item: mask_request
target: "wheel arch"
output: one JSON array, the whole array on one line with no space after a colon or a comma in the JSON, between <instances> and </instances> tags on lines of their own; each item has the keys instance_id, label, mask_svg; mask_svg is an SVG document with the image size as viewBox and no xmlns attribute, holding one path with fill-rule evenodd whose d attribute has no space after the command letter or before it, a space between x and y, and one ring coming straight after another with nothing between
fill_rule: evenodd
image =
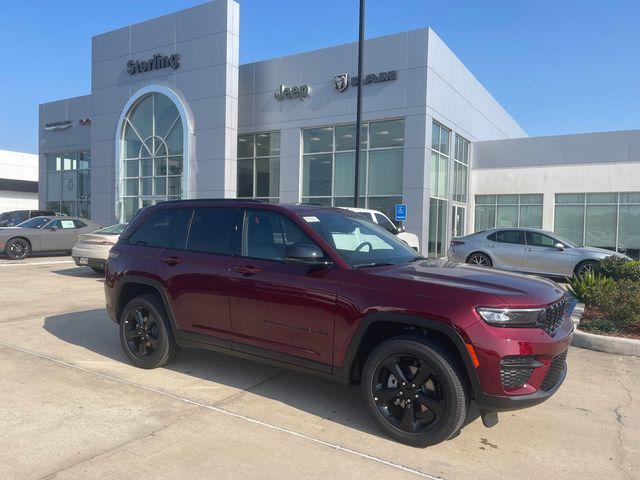
<instances>
[{"instance_id":1,"label":"wheel arch","mask_svg":"<svg viewBox=\"0 0 640 480\"><path fill-rule=\"evenodd\" d=\"M465 261L465 263L468 263L469 258L475 254L482 254L486 256L491 260L492 266L496 264L496 260L493 255L489 252L485 250L479 249L474 249L466 256Z\"/></svg>"},{"instance_id":2,"label":"wheel arch","mask_svg":"<svg viewBox=\"0 0 640 480\"><path fill-rule=\"evenodd\" d=\"M117 302L115 306L116 323L120 323L120 318L126 304L132 299L140 295L151 294L158 296L164 308L170 323L172 333L175 334L177 330L175 319L164 289L160 283L156 280L139 276L128 276L121 280L121 284L118 291Z\"/></svg>"},{"instance_id":3,"label":"wheel arch","mask_svg":"<svg viewBox=\"0 0 640 480\"><path fill-rule=\"evenodd\" d=\"M424 337L434 339L452 354L464 373L473 395L481 390L478 375L471 359L465 342L459 332L452 327L435 320L409 315L381 312L368 315L359 325L353 337L342 368L334 368L334 374L350 384L359 382L364 361L369 353L381 342L395 336L413 333Z\"/></svg>"}]
</instances>

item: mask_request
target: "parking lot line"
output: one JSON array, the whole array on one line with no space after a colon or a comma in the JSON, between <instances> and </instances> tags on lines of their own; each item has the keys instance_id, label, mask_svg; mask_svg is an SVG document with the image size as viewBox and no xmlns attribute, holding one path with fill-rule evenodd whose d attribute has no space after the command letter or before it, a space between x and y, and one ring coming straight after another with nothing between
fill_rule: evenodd
<instances>
[{"instance_id":1,"label":"parking lot line","mask_svg":"<svg viewBox=\"0 0 640 480\"><path fill-rule=\"evenodd\" d=\"M9 263L0 263L0 267L15 266L23 266L46 265L59 264L72 263L76 263L72 260L65 260L63 261L51 261L41 262L19 263L15 262Z\"/></svg>"},{"instance_id":2,"label":"parking lot line","mask_svg":"<svg viewBox=\"0 0 640 480\"><path fill-rule=\"evenodd\" d=\"M374 462L430 480L444 480L440 477L437 477L403 465L399 464L343 446L322 440L311 436L243 415L221 408L206 404L184 397L166 392L158 389L122 379L111 375L95 371L64 361L42 354L1 342L0 346L43 359L61 365L131 386L140 388L163 396L225 415L296 437Z\"/></svg>"}]
</instances>

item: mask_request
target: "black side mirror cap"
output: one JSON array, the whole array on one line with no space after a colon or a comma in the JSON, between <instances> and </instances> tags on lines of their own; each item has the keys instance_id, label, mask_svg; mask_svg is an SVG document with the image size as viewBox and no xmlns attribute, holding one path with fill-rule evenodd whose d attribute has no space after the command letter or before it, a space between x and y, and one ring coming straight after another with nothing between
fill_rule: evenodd
<instances>
[{"instance_id":1,"label":"black side mirror cap","mask_svg":"<svg viewBox=\"0 0 640 480\"><path fill-rule=\"evenodd\" d=\"M284 263L312 266L323 266L331 264L331 261L327 261L321 249L317 245L311 244L293 244L285 247L283 258Z\"/></svg>"}]
</instances>

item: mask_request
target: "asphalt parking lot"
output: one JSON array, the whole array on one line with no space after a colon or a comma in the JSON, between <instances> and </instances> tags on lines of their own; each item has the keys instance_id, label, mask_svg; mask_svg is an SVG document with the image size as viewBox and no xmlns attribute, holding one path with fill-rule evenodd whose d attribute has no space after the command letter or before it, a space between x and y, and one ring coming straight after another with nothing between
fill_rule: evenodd
<instances>
[{"instance_id":1,"label":"asphalt parking lot","mask_svg":"<svg viewBox=\"0 0 640 480\"><path fill-rule=\"evenodd\" d=\"M13 262L0 258L0 290L3 304L0 314L0 478L235 478L288 479L407 478L482 479L579 478L640 479L640 358L619 356L572 348L569 355L569 375L562 389L546 403L531 409L501 414L498 426L487 430L478 418L464 427L459 436L429 449L414 449L386 439L369 419L357 388L209 352L183 349L169 366L148 372L131 366L120 349L116 328L104 311L103 280L89 269L76 267L69 257L42 257Z\"/></svg>"}]
</instances>

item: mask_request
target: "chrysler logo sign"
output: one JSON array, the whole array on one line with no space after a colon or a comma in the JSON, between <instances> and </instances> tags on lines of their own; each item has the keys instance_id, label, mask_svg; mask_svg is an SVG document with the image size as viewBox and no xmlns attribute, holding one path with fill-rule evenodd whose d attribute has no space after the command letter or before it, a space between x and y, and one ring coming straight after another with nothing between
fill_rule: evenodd
<instances>
[{"instance_id":1,"label":"chrysler logo sign","mask_svg":"<svg viewBox=\"0 0 640 480\"><path fill-rule=\"evenodd\" d=\"M358 76L351 77L349 82L349 75L345 73L346 74L340 74L333 77L332 82L335 89L339 92L343 92L348 88L349 84L352 86L357 87L358 83ZM367 74L361 83L364 85L372 83L377 83L389 81L397 79L397 73L396 69L391 71L381 72L377 74Z\"/></svg>"},{"instance_id":2,"label":"chrysler logo sign","mask_svg":"<svg viewBox=\"0 0 640 480\"><path fill-rule=\"evenodd\" d=\"M65 120L67 121L60 121L56 122L46 123L44 127L44 130L49 131L57 131L64 130L71 127L73 123L69 120Z\"/></svg>"}]
</instances>

